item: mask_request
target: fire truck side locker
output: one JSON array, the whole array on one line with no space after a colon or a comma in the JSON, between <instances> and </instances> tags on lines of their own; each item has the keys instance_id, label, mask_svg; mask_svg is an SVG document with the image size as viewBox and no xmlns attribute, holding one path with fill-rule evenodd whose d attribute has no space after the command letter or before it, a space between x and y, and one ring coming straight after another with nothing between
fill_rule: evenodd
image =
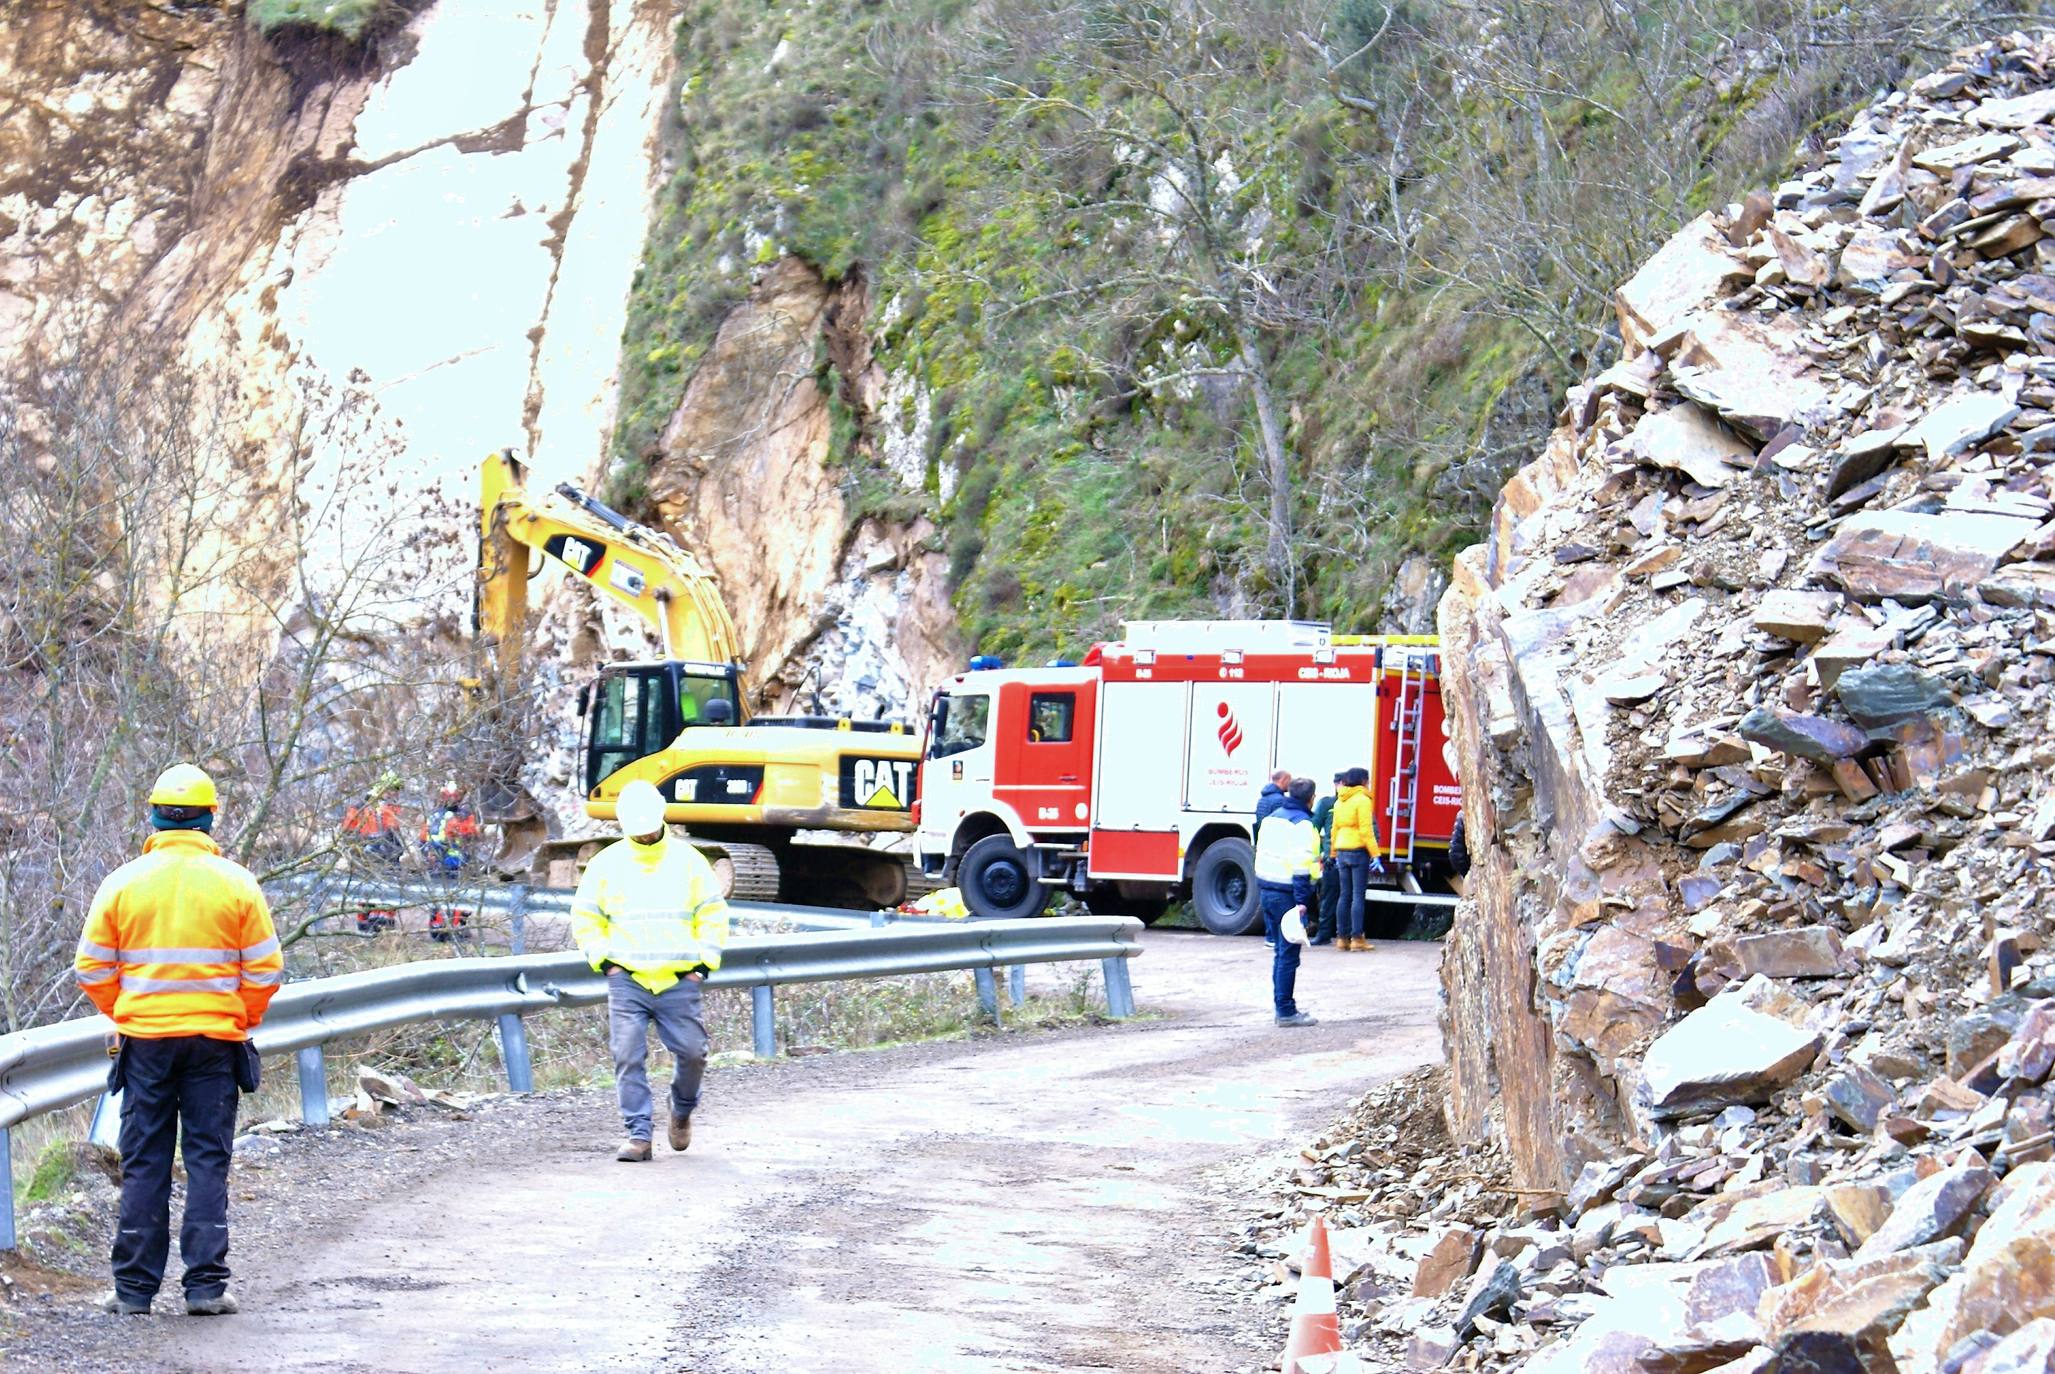
<instances>
[{"instance_id":1,"label":"fire truck side locker","mask_svg":"<svg viewBox=\"0 0 2055 1374\"><path fill-rule=\"evenodd\" d=\"M1182 770L1189 727L1189 686L1183 683L1106 681L1100 684L1099 751L1094 771L1096 790L1086 871L1095 880L1140 880L1176 883L1181 877L1180 833L1174 822L1165 827L1170 799L1182 794L1186 785ZM1164 766L1167 760L1179 761L1174 769Z\"/></svg>"}]
</instances>

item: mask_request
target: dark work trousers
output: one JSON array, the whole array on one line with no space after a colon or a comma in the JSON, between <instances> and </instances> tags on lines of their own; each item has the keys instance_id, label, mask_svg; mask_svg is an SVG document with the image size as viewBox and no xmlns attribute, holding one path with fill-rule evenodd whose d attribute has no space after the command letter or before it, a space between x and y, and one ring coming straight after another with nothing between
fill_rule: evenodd
<instances>
[{"instance_id":1,"label":"dark work trousers","mask_svg":"<svg viewBox=\"0 0 2055 1374\"><path fill-rule=\"evenodd\" d=\"M1342 938L1361 939L1365 934L1365 894L1369 869L1369 855L1365 849L1345 849L1337 851L1334 857L1340 873L1339 915L1338 932Z\"/></svg>"},{"instance_id":2,"label":"dark work trousers","mask_svg":"<svg viewBox=\"0 0 2055 1374\"><path fill-rule=\"evenodd\" d=\"M1274 943L1273 966L1273 992L1275 1015L1280 1018L1295 1015L1297 1010L1294 998L1296 975L1300 963L1301 946L1284 938L1281 922L1284 916L1296 905L1291 888L1262 883L1259 887L1266 939Z\"/></svg>"},{"instance_id":3,"label":"dark work trousers","mask_svg":"<svg viewBox=\"0 0 2055 1374\"><path fill-rule=\"evenodd\" d=\"M180 1240L184 1292L189 1299L221 1296L229 1282L227 1184L239 1093L234 1068L241 1044L195 1036L124 1039L122 1055L123 1095L120 1129L121 1191L118 1226L111 1254L115 1289L125 1299L147 1305L161 1286L169 1247L169 1218L175 1145L181 1141L188 1184Z\"/></svg>"},{"instance_id":4,"label":"dark work trousers","mask_svg":"<svg viewBox=\"0 0 2055 1374\"><path fill-rule=\"evenodd\" d=\"M1319 916L1318 928L1314 935L1315 940L1324 943L1332 942L1337 933L1337 919L1340 907L1340 869L1331 854L1322 862L1320 879L1316 885L1316 900Z\"/></svg>"},{"instance_id":5,"label":"dark work trousers","mask_svg":"<svg viewBox=\"0 0 2055 1374\"><path fill-rule=\"evenodd\" d=\"M651 1140L653 1103L646 1068L648 1033L653 1027L661 1044L674 1055L675 1069L668 1096L672 1122L687 1120L698 1103L708 1051L708 1038L704 1028L701 983L683 978L660 994L651 993L618 965L608 970L610 1048L616 1071L618 1099L625 1130L630 1139Z\"/></svg>"}]
</instances>

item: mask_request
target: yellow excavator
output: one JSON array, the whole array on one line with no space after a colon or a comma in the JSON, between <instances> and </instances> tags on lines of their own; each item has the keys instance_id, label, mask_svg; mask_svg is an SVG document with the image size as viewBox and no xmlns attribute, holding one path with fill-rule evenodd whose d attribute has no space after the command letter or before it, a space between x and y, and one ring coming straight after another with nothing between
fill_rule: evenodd
<instances>
[{"instance_id":1,"label":"yellow excavator","mask_svg":"<svg viewBox=\"0 0 2055 1374\"><path fill-rule=\"evenodd\" d=\"M536 498L525 491L525 467L507 450L486 458L481 472L481 518L474 630L502 673L511 676L523 653L528 583L546 557L644 619L662 638L663 660L607 664L579 695L584 730L583 795L587 815L612 820L621 788L638 778L654 783L668 800L666 815L708 856L732 897L822 905L887 908L905 899L907 874L903 857L856 842L807 842L801 832L909 832L922 740L905 723L825 715L750 715L734 625L710 573L669 535L626 518L567 482Z\"/></svg>"}]
</instances>

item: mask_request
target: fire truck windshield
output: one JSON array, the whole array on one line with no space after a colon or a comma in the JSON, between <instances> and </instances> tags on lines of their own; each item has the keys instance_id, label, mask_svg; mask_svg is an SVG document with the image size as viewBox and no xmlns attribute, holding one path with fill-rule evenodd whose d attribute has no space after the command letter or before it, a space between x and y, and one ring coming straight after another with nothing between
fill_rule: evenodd
<instances>
[{"instance_id":1,"label":"fire truck windshield","mask_svg":"<svg viewBox=\"0 0 2055 1374\"><path fill-rule=\"evenodd\" d=\"M937 702L929 752L930 758L941 758L975 749L986 743L991 697L984 695L944 695Z\"/></svg>"}]
</instances>

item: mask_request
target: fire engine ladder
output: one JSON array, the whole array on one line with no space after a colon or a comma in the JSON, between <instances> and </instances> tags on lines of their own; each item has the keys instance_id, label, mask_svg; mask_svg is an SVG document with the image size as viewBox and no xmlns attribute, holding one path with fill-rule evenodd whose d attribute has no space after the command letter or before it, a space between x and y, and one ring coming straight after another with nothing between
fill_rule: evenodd
<instances>
[{"instance_id":1,"label":"fire engine ladder","mask_svg":"<svg viewBox=\"0 0 2055 1374\"><path fill-rule=\"evenodd\" d=\"M1392 717L1395 734L1393 765L1388 787L1389 854L1396 863L1410 864L1416 835L1421 741L1429 664L1425 657L1407 653L1401 656L1398 696Z\"/></svg>"}]
</instances>

